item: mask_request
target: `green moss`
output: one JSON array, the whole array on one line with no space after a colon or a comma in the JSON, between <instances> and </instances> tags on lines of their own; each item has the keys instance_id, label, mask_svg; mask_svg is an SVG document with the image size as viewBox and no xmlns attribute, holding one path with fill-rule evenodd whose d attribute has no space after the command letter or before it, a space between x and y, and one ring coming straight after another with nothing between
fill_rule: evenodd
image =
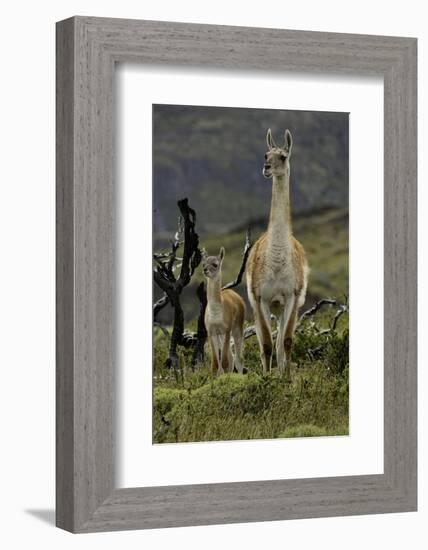
<instances>
[{"instance_id":1,"label":"green moss","mask_svg":"<svg viewBox=\"0 0 428 550\"><path fill-rule=\"evenodd\" d=\"M287 429L277 436L281 438L300 437L318 437L336 435L348 435L348 426L337 427L333 432L325 427L321 427L310 424L303 424L301 425L293 426Z\"/></svg>"},{"instance_id":2,"label":"green moss","mask_svg":"<svg viewBox=\"0 0 428 550\"><path fill-rule=\"evenodd\" d=\"M311 431L308 435L330 435L346 433L348 408L347 391L347 376L332 377L319 365L317 368L295 372L291 386L276 371L264 376L254 373L245 375L227 374L209 380L199 388L176 389L156 388L154 392L154 442L172 442L205 441L289 437L303 437L309 431L301 426L318 426L318 432Z\"/></svg>"},{"instance_id":3,"label":"green moss","mask_svg":"<svg viewBox=\"0 0 428 550\"><path fill-rule=\"evenodd\" d=\"M284 437L299 437L341 435L348 434L349 385L348 380L348 324L347 313L340 318L335 331L329 330L336 309L327 307L316 315L316 320L309 318L301 323L296 332L293 353L292 383L288 383L275 367L269 374L262 374L257 340L253 336L245 341L244 359L247 375L226 374L216 377L212 376L209 365L209 356L194 372L190 367L190 352L180 350L180 361L183 368L179 375L165 368L159 360L155 362L154 404L153 411L153 435L155 443L226 440L265 439ZM155 339L155 356L166 357L168 342L165 337Z\"/></svg>"}]
</instances>

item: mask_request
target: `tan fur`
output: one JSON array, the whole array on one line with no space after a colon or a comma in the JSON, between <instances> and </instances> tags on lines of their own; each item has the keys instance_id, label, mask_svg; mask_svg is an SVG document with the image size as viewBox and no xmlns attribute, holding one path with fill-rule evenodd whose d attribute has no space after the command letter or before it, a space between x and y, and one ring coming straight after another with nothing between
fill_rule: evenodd
<instances>
[{"instance_id":1,"label":"tan fur","mask_svg":"<svg viewBox=\"0 0 428 550\"><path fill-rule=\"evenodd\" d=\"M203 265L204 273L207 278L207 305L204 318L212 357L211 365L213 374L219 374L226 371L233 372L234 366L240 374L243 370L242 357L244 320L245 316L245 304L242 298L231 289L221 290L221 268L225 250L222 248L219 256L211 256L203 258ZM235 355L233 359L230 345L231 337L233 338Z\"/></svg>"},{"instance_id":2,"label":"tan fur","mask_svg":"<svg viewBox=\"0 0 428 550\"><path fill-rule=\"evenodd\" d=\"M291 346L299 308L305 300L308 270L304 249L292 234L289 194L290 157L292 144L291 134L286 130L284 147L278 148L274 143L269 129L267 139L269 150L265 157L264 176L273 178L272 189L272 199L268 229L255 243L249 255L246 267L247 289L250 302L254 313L256 329L264 372L271 369L273 344L270 314L275 315L278 321L278 334L276 344L277 363L282 373L285 367L288 379L290 375Z\"/></svg>"}]
</instances>

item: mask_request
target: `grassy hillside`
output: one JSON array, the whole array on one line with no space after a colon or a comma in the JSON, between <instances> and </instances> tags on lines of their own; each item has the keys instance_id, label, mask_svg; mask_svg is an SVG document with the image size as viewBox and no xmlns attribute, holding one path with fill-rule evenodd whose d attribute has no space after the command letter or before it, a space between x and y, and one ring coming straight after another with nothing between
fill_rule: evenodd
<instances>
[{"instance_id":1,"label":"grassy hillside","mask_svg":"<svg viewBox=\"0 0 428 550\"><path fill-rule=\"evenodd\" d=\"M180 370L176 372L167 369L163 366L167 354L168 340L161 331L155 330L155 342L153 430L154 443L226 440L263 439L336 435L348 435L348 408L349 404L348 371L349 366L348 347L348 319L346 313L339 320L335 331L331 330L331 324L336 308L328 308L300 323L296 333L293 354L292 383L288 385L275 368L270 374L263 375L260 362L257 340L254 336L246 339L244 351L244 362L247 373L243 375L229 374L213 377L210 371L208 351L203 365L193 371L189 368L190 354L185 349L180 352Z\"/></svg>"}]
</instances>

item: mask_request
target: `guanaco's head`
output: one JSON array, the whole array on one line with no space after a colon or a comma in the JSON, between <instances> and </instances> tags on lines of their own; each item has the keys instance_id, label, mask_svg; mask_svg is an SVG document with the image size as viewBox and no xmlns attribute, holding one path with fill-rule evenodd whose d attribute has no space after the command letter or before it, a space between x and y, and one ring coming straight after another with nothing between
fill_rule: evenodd
<instances>
[{"instance_id":1,"label":"guanaco's head","mask_svg":"<svg viewBox=\"0 0 428 550\"><path fill-rule=\"evenodd\" d=\"M284 139L284 144L281 148L277 146L273 139L271 130L269 127L266 138L268 149L265 155L265 160L263 168L263 173L264 177L269 178L273 176L278 176L289 175L290 167L290 163L289 163L293 141L289 129L285 130Z\"/></svg>"},{"instance_id":2,"label":"guanaco's head","mask_svg":"<svg viewBox=\"0 0 428 550\"><path fill-rule=\"evenodd\" d=\"M223 260L225 253L224 247L221 247L218 256L208 256L205 252L202 259L202 265L203 271L205 276L210 279L216 279L221 272L221 268Z\"/></svg>"}]
</instances>

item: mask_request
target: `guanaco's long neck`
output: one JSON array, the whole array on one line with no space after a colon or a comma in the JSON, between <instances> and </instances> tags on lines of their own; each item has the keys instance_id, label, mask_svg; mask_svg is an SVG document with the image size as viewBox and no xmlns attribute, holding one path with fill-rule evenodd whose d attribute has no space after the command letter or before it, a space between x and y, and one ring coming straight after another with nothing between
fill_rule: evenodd
<instances>
[{"instance_id":1,"label":"guanaco's long neck","mask_svg":"<svg viewBox=\"0 0 428 550\"><path fill-rule=\"evenodd\" d=\"M271 205L269 222L268 227L268 239L269 247L274 249L286 247L290 241L292 233L290 208L289 189L289 175L273 176Z\"/></svg>"},{"instance_id":2,"label":"guanaco's long neck","mask_svg":"<svg viewBox=\"0 0 428 550\"><path fill-rule=\"evenodd\" d=\"M220 272L217 277L213 279L207 279L207 297L208 305L213 304L221 304L221 298L222 278Z\"/></svg>"}]
</instances>

